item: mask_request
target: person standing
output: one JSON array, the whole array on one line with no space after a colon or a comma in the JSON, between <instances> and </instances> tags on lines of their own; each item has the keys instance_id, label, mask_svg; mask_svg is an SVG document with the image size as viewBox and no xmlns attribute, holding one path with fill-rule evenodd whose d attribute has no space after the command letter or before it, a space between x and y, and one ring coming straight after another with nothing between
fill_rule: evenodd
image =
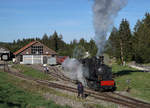
<instances>
[{"instance_id":1,"label":"person standing","mask_svg":"<svg viewBox=\"0 0 150 108\"><path fill-rule=\"evenodd\" d=\"M46 75L46 67L44 65L44 72Z\"/></svg>"},{"instance_id":2,"label":"person standing","mask_svg":"<svg viewBox=\"0 0 150 108\"><path fill-rule=\"evenodd\" d=\"M49 71L49 67L47 65L46 70L47 74Z\"/></svg>"},{"instance_id":3,"label":"person standing","mask_svg":"<svg viewBox=\"0 0 150 108\"><path fill-rule=\"evenodd\" d=\"M48 72L49 71L47 66L44 66L44 73L47 74Z\"/></svg>"},{"instance_id":4,"label":"person standing","mask_svg":"<svg viewBox=\"0 0 150 108\"><path fill-rule=\"evenodd\" d=\"M81 82L79 82L77 86L78 94L77 98L78 97L79 99L80 95L83 99L84 95L84 88Z\"/></svg>"}]
</instances>

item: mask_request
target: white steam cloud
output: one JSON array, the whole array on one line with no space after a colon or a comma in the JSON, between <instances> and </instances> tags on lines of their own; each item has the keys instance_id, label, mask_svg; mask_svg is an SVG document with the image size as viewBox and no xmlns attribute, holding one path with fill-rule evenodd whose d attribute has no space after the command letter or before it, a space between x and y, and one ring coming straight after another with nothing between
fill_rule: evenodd
<instances>
[{"instance_id":1,"label":"white steam cloud","mask_svg":"<svg viewBox=\"0 0 150 108\"><path fill-rule=\"evenodd\" d=\"M94 22L93 20L95 31L95 35L94 39L98 48L98 50L97 55L101 55L103 53L104 49L104 48L106 41L107 32L110 31L111 31L113 25L114 19L117 15L120 10L126 5L127 1L128 0L94 0L93 10L94 16Z\"/></svg>"},{"instance_id":2,"label":"white steam cloud","mask_svg":"<svg viewBox=\"0 0 150 108\"><path fill-rule=\"evenodd\" d=\"M82 65L77 59L73 59L67 58L63 63L62 65L64 69L64 75L73 80L75 80L80 81L85 87L87 84L85 79L84 72L87 72L86 73L87 75L88 71L86 71L88 70L84 71L84 69Z\"/></svg>"},{"instance_id":3,"label":"white steam cloud","mask_svg":"<svg viewBox=\"0 0 150 108\"><path fill-rule=\"evenodd\" d=\"M117 15L120 10L126 5L127 1L125 0L94 0L93 10L94 16L94 21L95 35L94 39L98 48L98 50L97 55L101 55L103 53L104 49L104 48L106 41L107 32L110 31L113 25L114 19ZM64 69L64 73L65 75L73 80L77 80L81 82L85 86L87 85L86 80L89 76L89 72L87 68L83 67L81 63L76 59L73 59L67 58L63 63L62 65ZM79 53L81 53L80 51ZM75 54L77 54L76 52Z\"/></svg>"}]
</instances>

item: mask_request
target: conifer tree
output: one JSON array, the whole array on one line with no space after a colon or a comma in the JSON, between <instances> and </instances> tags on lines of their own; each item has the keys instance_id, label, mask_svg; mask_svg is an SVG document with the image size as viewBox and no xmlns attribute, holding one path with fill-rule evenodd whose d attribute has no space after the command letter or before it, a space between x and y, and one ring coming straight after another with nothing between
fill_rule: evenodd
<instances>
[{"instance_id":1,"label":"conifer tree","mask_svg":"<svg viewBox=\"0 0 150 108\"><path fill-rule=\"evenodd\" d=\"M134 36L133 40L134 54L134 60L139 63L146 63L150 62L149 53L150 55L150 14L148 13L146 13L145 16L145 18L141 21L138 20L138 21L134 29Z\"/></svg>"},{"instance_id":2,"label":"conifer tree","mask_svg":"<svg viewBox=\"0 0 150 108\"><path fill-rule=\"evenodd\" d=\"M120 55L121 63L124 64L124 62L129 61L132 59L132 44L131 39L132 37L130 28L129 23L126 19L123 19L120 25L119 30L119 39L120 51Z\"/></svg>"},{"instance_id":3,"label":"conifer tree","mask_svg":"<svg viewBox=\"0 0 150 108\"><path fill-rule=\"evenodd\" d=\"M117 28L113 27L112 31L107 42L105 50L106 48L106 51L104 51L110 55L110 56L118 58L120 57L120 49L119 40L119 36Z\"/></svg>"}]
</instances>

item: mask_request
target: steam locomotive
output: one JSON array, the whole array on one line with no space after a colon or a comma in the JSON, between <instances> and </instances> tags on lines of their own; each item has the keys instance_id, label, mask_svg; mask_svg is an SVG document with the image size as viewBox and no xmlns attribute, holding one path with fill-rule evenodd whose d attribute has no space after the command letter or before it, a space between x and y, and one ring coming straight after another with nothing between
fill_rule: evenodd
<instances>
[{"instance_id":1,"label":"steam locomotive","mask_svg":"<svg viewBox=\"0 0 150 108\"><path fill-rule=\"evenodd\" d=\"M87 74L85 75L86 77L88 87L95 90L100 91L115 91L116 87L115 82L112 77L112 75L111 68L108 66L104 64L104 56L99 56L101 57L86 58L79 61L83 64L83 67L87 69L88 69L88 76Z\"/></svg>"}]
</instances>

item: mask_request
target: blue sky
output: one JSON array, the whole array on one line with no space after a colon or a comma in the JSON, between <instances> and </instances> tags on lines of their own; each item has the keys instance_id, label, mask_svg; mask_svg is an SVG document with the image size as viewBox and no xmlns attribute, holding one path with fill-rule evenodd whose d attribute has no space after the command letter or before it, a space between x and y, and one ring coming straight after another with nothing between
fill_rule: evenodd
<instances>
[{"instance_id":1,"label":"blue sky","mask_svg":"<svg viewBox=\"0 0 150 108\"><path fill-rule=\"evenodd\" d=\"M37 37L42 37L45 32L49 35L50 35L56 30L60 35L60 32L63 36L63 39L67 42L69 42L74 39L76 38L78 40L83 37L84 38L88 40L90 40L94 35L92 12L92 0L0 0L0 41L7 42L11 42L14 40L26 38ZM137 19L141 19L143 18L145 13L150 11L150 0L128 0L128 3L126 7L120 11L114 23L115 26L118 27L122 18L126 18L130 23L131 28L133 29L133 28L136 23Z\"/></svg>"}]
</instances>

